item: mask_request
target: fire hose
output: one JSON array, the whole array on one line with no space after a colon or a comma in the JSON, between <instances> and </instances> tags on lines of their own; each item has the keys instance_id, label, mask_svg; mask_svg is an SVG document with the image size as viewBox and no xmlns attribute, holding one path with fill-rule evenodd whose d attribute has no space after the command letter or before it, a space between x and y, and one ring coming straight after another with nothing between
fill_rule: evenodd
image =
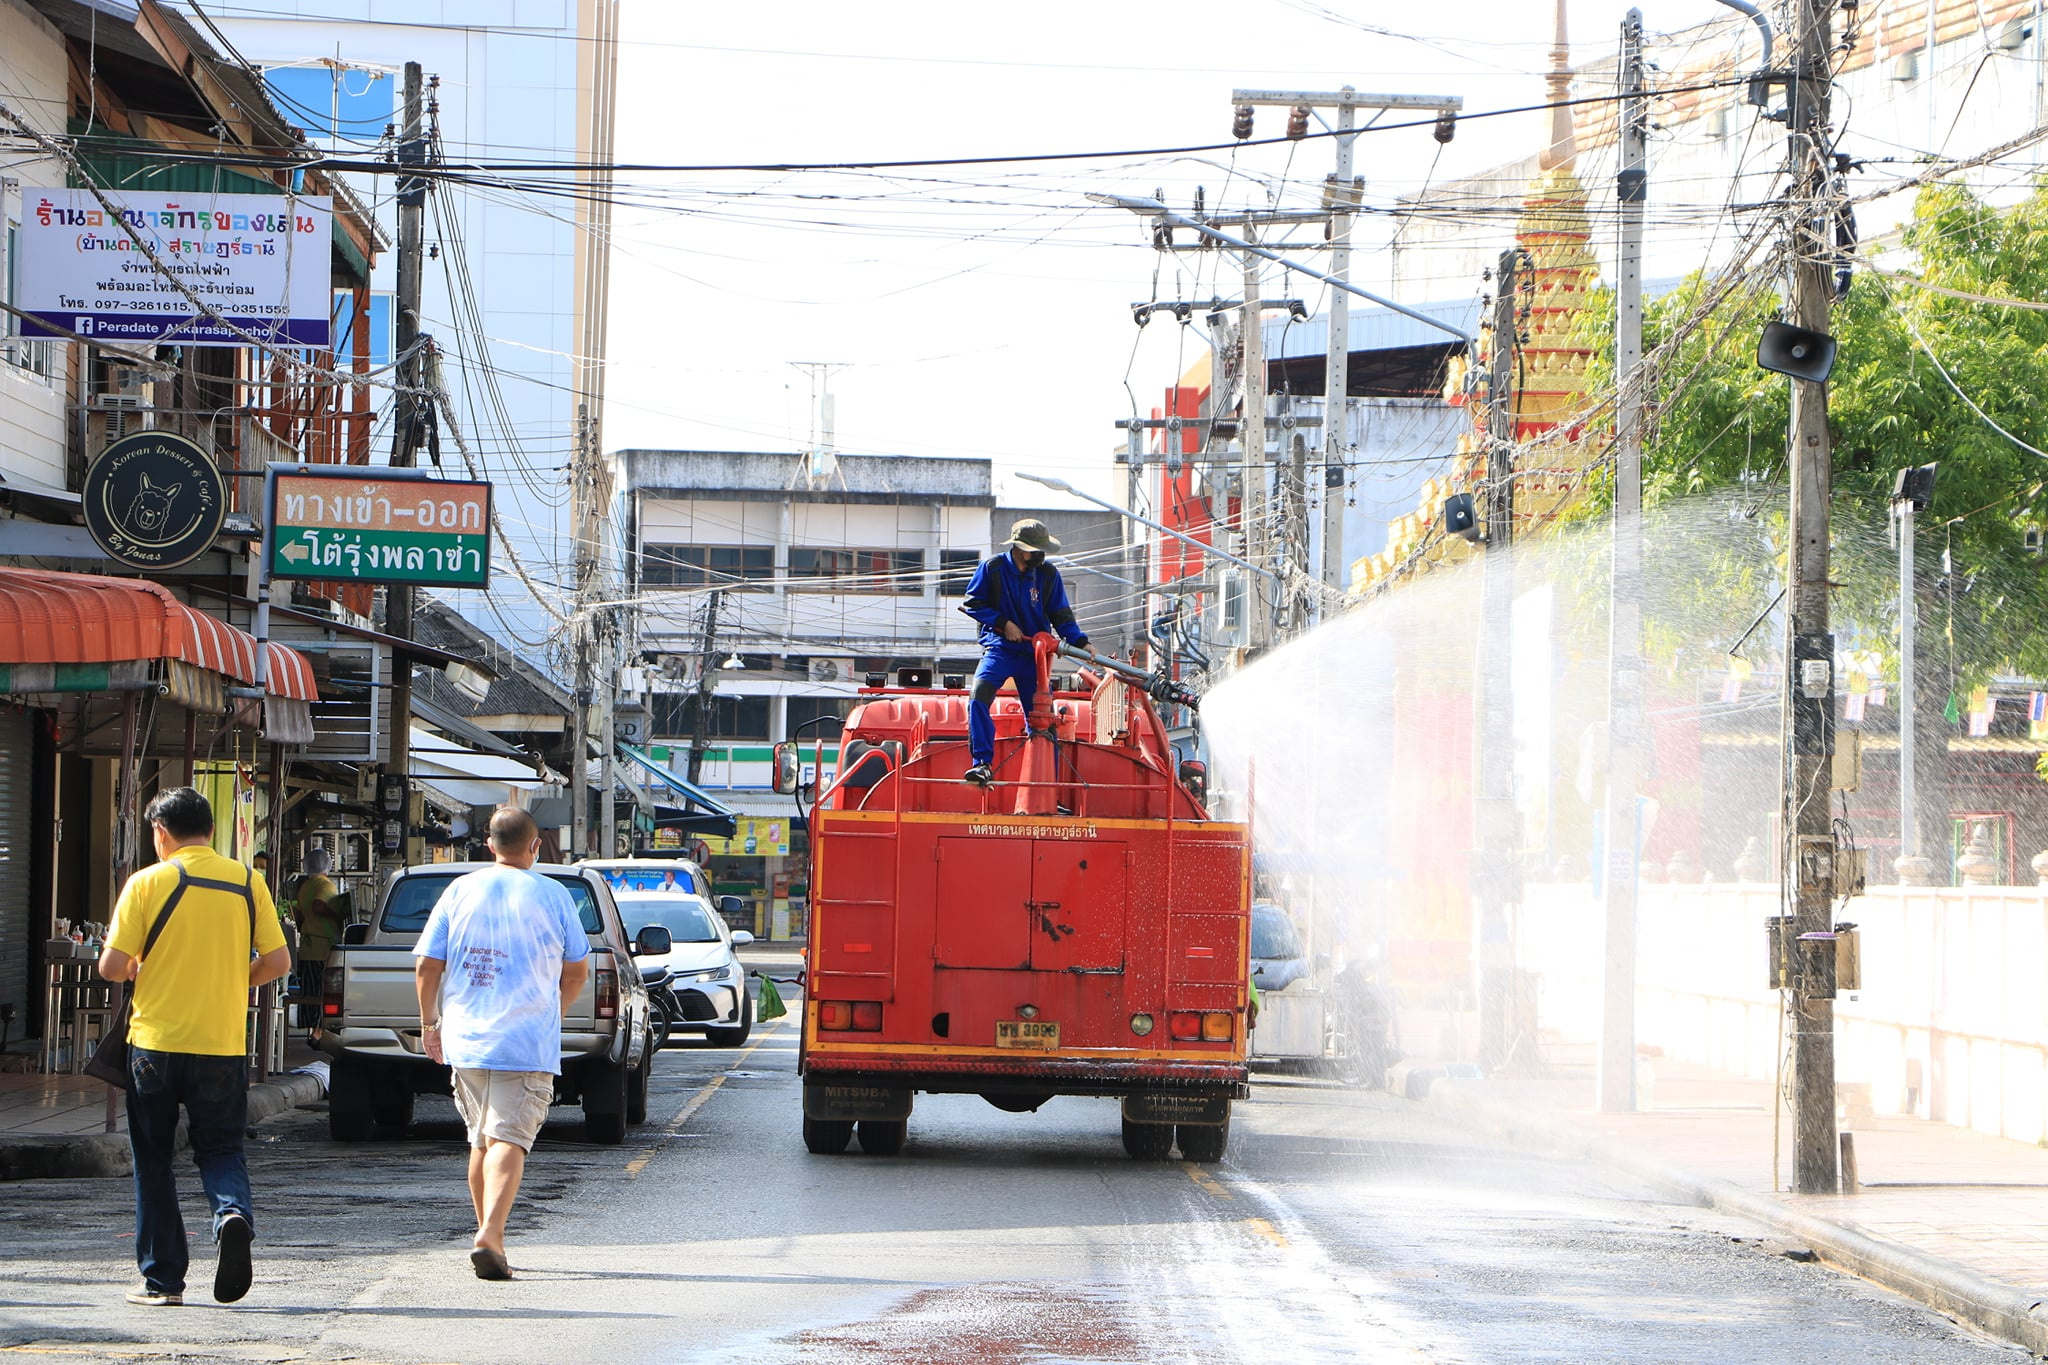
<instances>
[{"instance_id":1,"label":"fire hose","mask_svg":"<svg viewBox=\"0 0 2048 1365\"><path fill-rule=\"evenodd\" d=\"M1140 688L1158 703L1185 706L1198 711L1200 704L1200 695L1160 673L1150 673L1131 664L1100 654L1089 648L1061 642L1056 650L1058 654L1113 674Z\"/></svg>"}]
</instances>

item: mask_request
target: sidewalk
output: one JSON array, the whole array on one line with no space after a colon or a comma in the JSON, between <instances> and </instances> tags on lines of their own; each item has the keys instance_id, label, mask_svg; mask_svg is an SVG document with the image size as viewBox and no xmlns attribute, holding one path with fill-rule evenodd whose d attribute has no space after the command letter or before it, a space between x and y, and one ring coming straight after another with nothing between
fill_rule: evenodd
<instances>
[{"instance_id":1,"label":"sidewalk","mask_svg":"<svg viewBox=\"0 0 2048 1365\"><path fill-rule=\"evenodd\" d=\"M1646 1110L1629 1115L1595 1111L1593 1048L1550 1044L1541 1076L1450 1080L1424 1062L1395 1068L1395 1093L1427 1091L1427 1101L1515 1143L1622 1167L1684 1200L1753 1219L1806 1244L1822 1259L2042 1354L2048 1354L2048 1150L1922 1119L1852 1113L1848 1118L1861 1187L1854 1195L1788 1194L1792 1141L1790 1115L1785 1115L1778 1139L1779 1173L1774 1190L1772 1085L1658 1058Z\"/></svg>"},{"instance_id":2,"label":"sidewalk","mask_svg":"<svg viewBox=\"0 0 2048 1365\"><path fill-rule=\"evenodd\" d=\"M0 1072L0 1181L36 1178L106 1177L128 1176L131 1172L124 1097L114 1091L113 1129L107 1130L109 1085L84 1075L8 1072ZM248 1116L252 1124L292 1108L324 1098L325 1085L318 1076L292 1071L322 1058L297 1037L286 1050L286 1072L249 1087ZM185 1146L181 1123L178 1146Z\"/></svg>"}]
</instances>

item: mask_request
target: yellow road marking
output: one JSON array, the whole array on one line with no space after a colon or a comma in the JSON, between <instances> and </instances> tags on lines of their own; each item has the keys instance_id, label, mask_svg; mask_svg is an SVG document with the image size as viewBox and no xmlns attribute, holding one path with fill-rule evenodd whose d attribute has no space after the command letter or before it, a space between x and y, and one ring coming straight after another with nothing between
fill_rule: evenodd
<instances>
[{"instance_id":1,"label":"yellow road marking","mask_svg":"<svg viewBox=\"0 0 2048 1365\"><path fill-rule=\"evenodd\" d=\"M1194 1183L1206 1193L1219 1198L1229 1200L1235 1197L1202 1167L1193 1163L1184 1163L1183 1166Z\"/></svg>"},{"instance_id":2,"label":"yellow road marking","mask_svg":"<svg viewBox=\"0 0 2048 1365\"><path fill-rule=\"evenodd\" d=\"M1288 1239L1269 1222L1261 1218L1248 1219L1246 1225L1255 1233L1273 1243L1276 1247L1284 1249L1289 1246Z\"/></svg>"},{"instance_id":3,"label":"yellow road marking","mask_svg":"<svg viewBox=\"0 0 2048 1365\"><path fill-rule=\"evenodd\" d=\"M661 1131L664 1138L675 1136L727 1078L723 1073L711 1078ZM776 1030L782 1021L774 1020L761 1029L760 1036L730 1063L728 1071L739 1068ZM627 1179L636 1179L660 1149L654 1145L640 1150L624 1169Z\"/></svg>"}]
</instances>

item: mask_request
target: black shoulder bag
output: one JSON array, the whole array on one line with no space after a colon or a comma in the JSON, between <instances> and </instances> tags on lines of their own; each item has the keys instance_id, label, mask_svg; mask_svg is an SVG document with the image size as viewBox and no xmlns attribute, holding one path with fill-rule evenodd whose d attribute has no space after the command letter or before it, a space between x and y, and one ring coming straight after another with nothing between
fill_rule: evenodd
<instances>
[{"instance_id":1,"label":"black shoulder bag","mask_svg":"<svg viewBox=\"0 0 2048 1365\"><path fill-rule=\"evenodd\" d=\"M92 1055L83 1068L83 1072L124 1090L131 1087L128 1035L133 993L133 981L123 982L120 1004ZM155 945L172 913L182 898L188 884L188 878L182 863L176 863L177 883L151 926L141 953L136 960L137 967Z\"/></svg>"},{"instance_id":2,"label":"black shoulder bag","mask_svg":"<svg viewBox=\"0 0 2048 1365\"><path fill-rule=\"evenodd\" d=\"M83 1072L124 1090L131 1086L128 1034L133 998L133 981L123 984L121 1003ZM213 889L237 892L244 896L250 912L250 947L253 955L255 944L255 906L252 874L249 882L241 886L210 879L190 879L182 862L175 862L178 881L152 925L136 963L138 967L154 946L188 886L194 884Z\"/></svg>"}]
</instances>

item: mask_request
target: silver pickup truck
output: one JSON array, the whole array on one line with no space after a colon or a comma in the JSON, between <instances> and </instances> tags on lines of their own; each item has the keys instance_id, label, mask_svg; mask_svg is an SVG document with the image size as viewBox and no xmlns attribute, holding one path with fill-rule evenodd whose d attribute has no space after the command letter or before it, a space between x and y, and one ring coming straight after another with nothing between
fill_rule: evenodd
<instances>
[{"instance_id":1,"label":"silver pickup truck","mask_svg":"<svg viewBox=\"0 0 2048 1365\"><path fill-rule=\"evenodd\" d=\"M403 869L386 882L375 913L367 924L353 925L327 962L316 1043L330 1061L329 1129L337 1142L401 1135L412 1122L416 1095L452 1093L451 1069L428 1058L421 1041L412 952L439 897L457 877L492 865L485 863L431 864ZM641 942L629 941L604 876L588 868L539 863L533 871L559 880L575 901L591 946L590 975L563 1023L556 1103L582 1103L588 1140L605 1143L622 1142L628 1125L645 1122L649 1079L656 1051L650 1044L651 1009L633 955L668 952L666 931L643 931Z\"/></svg>"}]
</instances>

